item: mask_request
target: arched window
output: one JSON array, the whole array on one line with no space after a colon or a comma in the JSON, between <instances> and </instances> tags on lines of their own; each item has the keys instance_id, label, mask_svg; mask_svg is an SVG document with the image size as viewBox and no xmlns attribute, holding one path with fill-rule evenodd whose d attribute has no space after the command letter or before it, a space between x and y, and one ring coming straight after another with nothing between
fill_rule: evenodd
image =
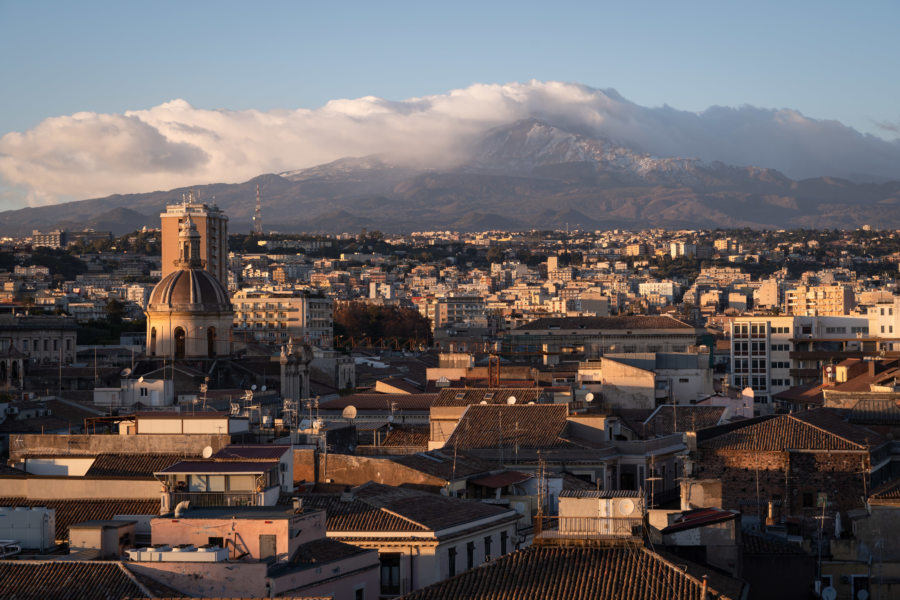
<instances>
[{"instance_id":1,"label":"arched window","mask_svg":"<svg viewBox=\"0 0 900 600\"><path fill-rule=\"evenodd\" d=\"M18 383L19 377L19 361L14 359L11 363L11 379L13 383Z\"/></svg>"},{"instance_id":2,"label":"arched window","mask_svg":"<svg viewBox=\"0 0 900 600\"><path fill-rule=\"evenodd\" d=\"M208 357L213 358L216 354L216 331L215 327L208 327L207 330L207 351Z\"/></svg>"},{"instance_id":3,"label":"arched window","mask_svg":"<svg viewBox=\"0 0 900 600\"><path fill-rule=\"evenodd\" d=\"M150 341L150 355L155 357L156 353L157 332L155 327L151 328Z\"/></svg>"},{"instance_id":4,"label":"arched window","mask_svg":"<svg viewBox=\"0 0 900 600\"><path fill-rule=\"evenodd\" d=\"M0 382L5 383L6 383L7 379L7 365L6 361L2 361L1 363L0 361Z\"/></svg>"},{"instance_id":5,"label":"arched window","mask_svg":"<svg viewBox=\"0 0 900 600\"><path fill-rule=\"evenodd\" d=\"M185 330L179 326L174 331L175 357L177 359L185 357L186 345L186 339Z\"/></svg>"}]
</instances>

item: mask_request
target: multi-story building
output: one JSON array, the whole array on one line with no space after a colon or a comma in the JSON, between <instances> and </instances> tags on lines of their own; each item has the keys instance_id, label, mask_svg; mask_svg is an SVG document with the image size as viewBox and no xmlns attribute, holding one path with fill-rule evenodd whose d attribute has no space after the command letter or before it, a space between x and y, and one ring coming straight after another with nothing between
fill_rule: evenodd
<instances>
[{"instance_id":1,"label":"multi-story building","mask_svg":"<svg viewBox=\"0 0 900 600\"><path fill-rule=\"evenodd\" d=\"M433 324L434 328L440 328L458 325L465 325L471 327L487 327L484 298L480 297L468 296L460 296L458 297L450 297L438 298L434 301Z\"/></svg>"},{"instance_id":2,"label":"multi-story building","mask_svg":"<svg viewBox=\"0 0 900 600\"><path fill-rule=\"evenodd\" d=\"M47 364L60 362L69 363L75 360L76 332L77 325L74 319L66 317L0 315L0 350L16 349L34 362Z\"/></svg>"},{"instance_id":3,"label":"multi-story building","mask_svg":"<svg viewBox=\"0 0 900 600\"><path fill-rule=\"evenodd\" d=\"M735 318L731 324L731 384L740 389L749 387L754 391L755 410L764 415L775 411L771 400L774 394L794 386L808 383L821 377L821 368L831 357L849 349L862 349L862 342L859 338L867 335L869 330L867 319L862 317L811 317L789 316L782 317L747 316Z\"/></svg>"},{"instance_id":4,"label":"multi-story building","mask_svg":"<svg viewBox=\"0 0 900 600\"><path fill-rule=\"evenodd\" d=\"M32 247L46 247L56 249L67 246L67 236L65 230L56 230L45 233L43 233L37 230L33 230L32 237Z\"/></svg>"},{"instance_id":5,"label":"multi-story building","mask_svg":"<svg viewBox=\"0 0 900 600\"><path fill-rule=\"evenodd\" d=\"M836 285L808 286L802 285L785 291L785 302L787 310L790 314L801 316L836 316L847 315L855 305L855 298L852 288L846 285Z\"/></svg>"},{"instance_id":6,"label":"multi-story building","mask_svg":"<svg viewBox=\"0 0 900 600\"><path fill-rule=\"evenodd\" d=\"M237 292L233 297L234 313L234 332L251 333L257 340L272 344L285 344L291 338L297 342L305 341L322 348L331 348L333 344L333 301L329 298L312 296L296 291L265 291L250 289Z\"/></svg>"},{"instance_id":7,"label":"multi-story building","mask_svg":"<svg viewBox=\"0 0 900 600\"><path fill-rule=\"evenodd\" d=\"M200 258L205 270L214 275L222 285L228 285L228 241L227 216L216 206L196 202L192 192L184 203L168 205L165 212L160 214L161 220L162 278L178 269L174 263L178 259L179 245L178 237L182 222L189 215L200 236Z\"/></svg>"}]
</instances>

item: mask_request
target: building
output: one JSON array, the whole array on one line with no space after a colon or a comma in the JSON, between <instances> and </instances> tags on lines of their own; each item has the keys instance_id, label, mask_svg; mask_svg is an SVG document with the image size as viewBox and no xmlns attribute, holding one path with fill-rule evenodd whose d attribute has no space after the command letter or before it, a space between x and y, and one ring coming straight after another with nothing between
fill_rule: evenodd
<instances>
[{"instance_id":1,"label":"building","mask_svg":"<svg viewBox=\"0 0 900 600\"><path fill-rule=\"evenodd\" d=\"M233 299L235 332L251 334L256 340L271 344L285 344L290 339L300 342L305 341L320 348L331 348L333 344L333 301L329 298L314 296L299 291L261 291L252 289L237 292Z\"/></svg>"},{"instance_id":2,"label":"building","mask_svg":"<svg viewBox=\"0 0 900 600\"><path fill-rule=\"evenodd\" d=\"M233 323L233 310L227 291L216 277L202 267L201 250L201 236L189 215L182 222L180 232L175 244L179 251L178 260L173 263L176 269L170 272L154 287L146 310L147 324L148 355L178 359L189 358L209 358L231 354L231 330Z\"/></svg>"},{"instance_id":3,"label":"building","mask_svg":"<svg viewBox=\"0 0 900 600\"><path fill-rule=\"evenodd\" d=\"M19 353L33 363L48 364L63 362L63 364L75 361L76 334L77 326L75 319L67 317L5 315L0 315L0 364L6 355ZM6 366L12 368L11 363Z\"/></svg>"},{"instance_id":4,"label":"building","mask_svg":"<svg viewBox=\"0 0 900 600\"><path fill-rule=\"evenodd\" d=\"M759 415L769 413L775 409L771 402L773 395L794 386L805 384L821 377L821 366L831 358L827 353L838 355L849 347L861 348L863 340L856 340L868 334L868 320L862 317L812 317L792 316L784 317L746 316L735 318L731 323L731 384L738 389L752 388L755 399L755 409Z\"/></svg>"},{"instance_id":5,"label":"building","mask_svg":"<svg viewBox=\"0 0 900 600\"><path fill-rule=\"evenodd\" d=\"M589 357L596 357L609 352L685 352L697 342L696 330L692 326L669 316L616 316L612 317L587 317L541 318L513 330L504 342L504 352L543 352L569 354L583 354Z\"/></svg>"},{"instance_id":6,"label":"building","mask_svg":"<svg viewBox=\"0 0 900 600\"><path fill-rule=\"evenodd\" d=\"M198 257L206 270L213 274L222 285L227 285L228 231L227 224L228 218L218 207L196 202L192 191L187 200L180 204L168 205L165 212L160 214L161 222L162 274L163 278L178 269L174 264L179 257L178 243L181 227L188 216L195 225L200 236L200 252Z\"/></svg>"},{"instance_id":7,"label":"building","mask_svg":"<svg viewBox=\"0 0 900 600\"><path fill-rule=\"evenodd\" d=\"M850 310L855 307L855 298L852 288L847 285L837 285L808 286L802 285L785 291L785 303L788 314L803 316L839 316L849 314Z\"/></svg>"},{"instance_id":8,"label":"building","mask_svg":"<svg viewBox=\"0 0 900 600\"><path fill-rule=\"evenodd\" d=\"M32 237L32 248L43 247L54 249L64 248L68 242L66 230L55 230L45 233L43 233L37 230L33 230Z\"/></svg>"}]
</instances>

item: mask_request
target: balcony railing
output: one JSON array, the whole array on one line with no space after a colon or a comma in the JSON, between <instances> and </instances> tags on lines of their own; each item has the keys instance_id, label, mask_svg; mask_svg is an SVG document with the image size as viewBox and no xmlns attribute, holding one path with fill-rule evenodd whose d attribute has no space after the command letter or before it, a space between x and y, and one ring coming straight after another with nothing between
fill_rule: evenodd
<instances>
[{"instance_id":1,"label":"balcony railing","mask_svg":"<svg viewBox=\"0 0 900 600\"><path fill-rule=\"evenodd\" d=\"M550 517L545 520L543 529L539 537L546 539L602 539L625 538L640 536L642 518L590 517Z\"/></svg>"},{"instance_id":2,"label":"balcony railing","mask_svg":"<svg viewBox=\"0 0 900 600\"><path fill-rule=\"evenodd\" d=\"M189 501L192 507L210 507L233 506L256 506L258 494L253 492L170 492L170 506L175 507L179 503L183 501Z\"/></svg>"}]
</instances>

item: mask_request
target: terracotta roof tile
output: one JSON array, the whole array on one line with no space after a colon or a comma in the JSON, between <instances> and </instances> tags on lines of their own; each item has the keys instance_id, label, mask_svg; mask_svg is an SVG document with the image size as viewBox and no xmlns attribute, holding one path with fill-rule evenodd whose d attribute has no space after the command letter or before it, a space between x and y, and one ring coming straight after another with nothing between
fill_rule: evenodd
<instances>
[{"instance_id":1,"label":"terracotta roof tile","mask_svg":"<svg viewBox=\"0 0 900 600\"><path fill-rule=\"evenodd\" d=\"M111 598L140 597L146 596L146 591L142 589L119 562L48 561L0 561L0 597L18 600L107 600Z\"/></svg>"},{"instance_id":2,"label":"terracotta roof tile","mask_svg":"<svg viewBox=\"0 0 900 600\"><path fill-rule=\"evenodd\" d=\"M867 429L848 423L832 410L825 408L820 408L808 411L778 416L740 428L702 442L701 447L725 450L781 451L788 449L799 450L861 450L877 447L888 441L880 435Z\"/></svg>"},{"instance_id":3,"label":"terracotta roof tile","mask_svg":"<svg viewBox=\"0 0 900 600\"><path fill-rule=\"evenodd\" d=\"M531 546L439 583L405 596L404 600L564 600L660 600L701 600L702 582L651 551L641 548L624 548ZM706 598L724 600L726 597L709 587Z\"/></svg>"},{"instance_id":4,"label":"terracotta roof tile","mask_svg":"<svg viewBox=\"0 0 900 600\"><path fill-rule=\"evenodd\" d=\"M153 473L158 472L184 459L184 457L174 454L99 454L85 474L88 477L98 477L113 478L117 477L154 479Z\"/></svg>"},{"instance_id":5,"label":"terracotta roof tile","mask_svg":"<svg viewBox=\"0 0 900 600\"><path fill-rule=\"evenodd\" d=\"M144 500L140 499L107 499L99 500L95 499L45 500L28 499L19 497L0 497L0 506L18 506L29 507L42 506L55 509L56 540L67 540L69 536L69 527L74 524L92 520L110 520L116 515L160 515L161 502L157 499Z\"/></svg>"},{"instance_id":6,"label":"terracotta roof tile","mask_svg":"<svg viewBox=\"0 0 900 600\"><path fill-rule=\"evenodd\" d=\"M537 448L550 448L566 445L564 437L567 426L568 407L564 405L480 405L476 404L468 407L444 446L474 449L486 449L517 446L522 449Z\"/></svg>"}]
</instances>

